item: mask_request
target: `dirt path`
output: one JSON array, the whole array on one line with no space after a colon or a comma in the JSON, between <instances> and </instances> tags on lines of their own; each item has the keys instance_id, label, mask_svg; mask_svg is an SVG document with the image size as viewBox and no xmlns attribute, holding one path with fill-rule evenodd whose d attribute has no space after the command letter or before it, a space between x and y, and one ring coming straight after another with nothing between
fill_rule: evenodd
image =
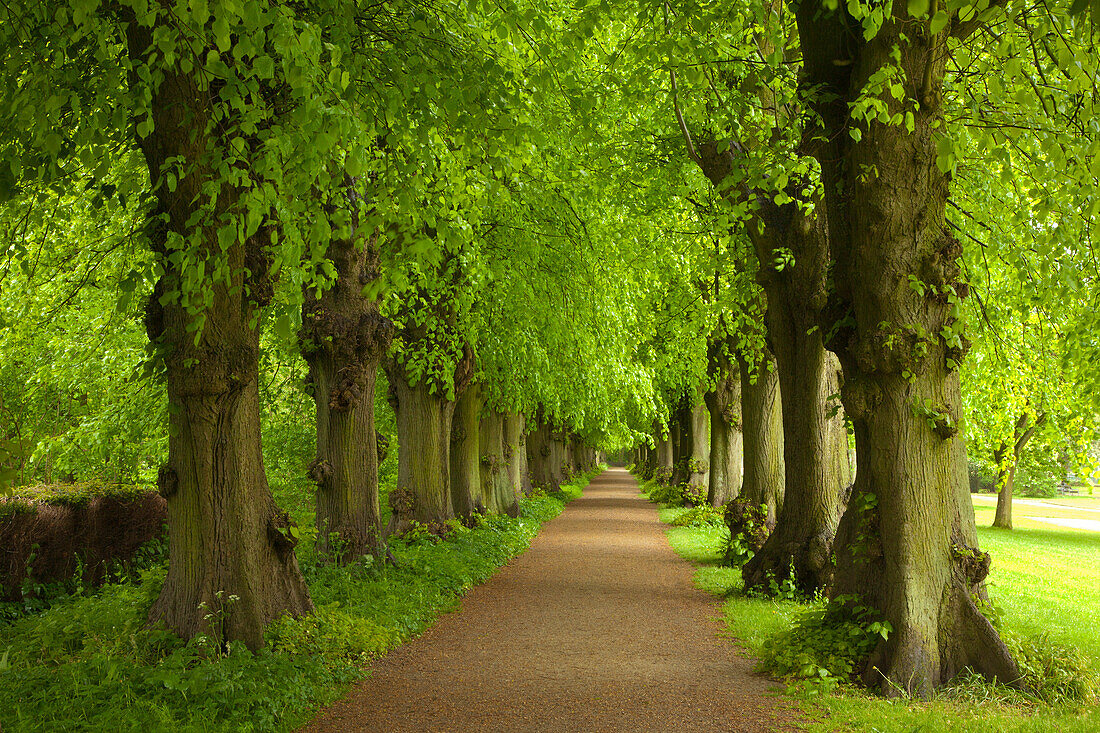
<instances>
[{"instance_id":1,"label":"dirt path","mask_svg":"<svg viewBox=\"0 0 1100 733\"><path fill-rule=\"evenodd\" d=\"M738 655L732 642L717 638L719 606L713 598L692 587L693 566L676 556L668 545L654 507L638 496L635 480L622 469L611 469L592 481L583 496L542 529L529 550L463 599L462 611L444 617L426 633L374 663L372 675L305 728L309 731L406 731L424 733L470 731L631 731L780 731L784 711L776 698L763 696L769 683L751 672L751 662Z\"/></svg>"}]
</instances>

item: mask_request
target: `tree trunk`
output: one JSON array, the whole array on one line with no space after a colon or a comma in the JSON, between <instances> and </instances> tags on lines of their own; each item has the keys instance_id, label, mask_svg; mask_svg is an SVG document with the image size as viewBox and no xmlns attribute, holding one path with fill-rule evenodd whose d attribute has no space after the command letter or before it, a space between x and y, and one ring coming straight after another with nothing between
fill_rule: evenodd
<instances>
[{"instance_id":1,"label":"tree trunk","mask_svg":"<svg viewBox=\"0 0 1100 733\"><path fill-rule=\"evenodd\" d=\"M528 440L527 423L526 416L522 413L518 413L518 418L521 426L519 434L518 453L519 488L523 496L528 496L531 492L533 485L528 456Z\"/></svg>"},{"instance_id":2,"label":"tree trunk","mask_svg":"<svg viewBox=\"0 0 1100 733\"><path fill-rule=\"evenodd\" d=\"M755 367L739 359L742 409L744 460L744 473L740 498L753 504L767 506L767 525L773 528L783 504L784 482L784 466L783 462L784 442L779 381L770 354L766 354Z\"/></svg>"},{"instance_id":3,"label":"tree trunk","mask_svg":"<svg viewBox=\"0 0 1100 733\"><path fill-rule=\"evenodd\" d=\"M1012 519L1012 505L1015 473L1017 467L1015 462L1011 467L999 473L998 478L999 490L993 527L1012 530L1013 526Z\"/></svg>"},{"instance_id":4,"label":"tree trunk","mask_svg":"<svg viewBox=\"0 0 1100 733\"><path fill-rule=\"evenodd\" d=\"M673 459L673 466L672 485L686 484L691 477L690 462L693 448L692 429L692 410L690 402L686 398L682 398L673 413L670 436L672 441Z\"/></svg>"},{"instance_id":5,"label":"tree trunk","mask_svg":"<svg viewBox=\"0 0 1100 733\"><path fill-rule=\"evenodd\" d=\"M519 499L522 494L522 465L525 460L525 448L523 444L524 418L521 414L511 413L506 413L504 417L503 436L503 455L505 460L510 502L503 510L508 516L519 517Z\"/></svg>"},{"instance_id":6,"label":"tree trunk","mask_svg":"<svg viewBox=\"0 0 1100 733\"><path fill-rule=\"evenodd\" d=\"M480 455L479 442L479 417L482 402L480 384L470 384L458 397L452 419L449 455L451 499L454 514L461 518L468 518L476 511L484 511L484 505L481 499Z\"/></svg>"},{"instance_id":7,"label":"tree trunk","mask_svg":"<svg viewBox=\"0 0 1100 733\"><path fill-rule=\"evenodd\" d=\"M702 494L707 492L710 470L710 448L709 415L705 402L692 406L691 415L691 450L688 462L688 477L687 482L693 489Z\"/></svg>"},{"instance_id":8,"label":"tree trunk","mask_svg":"<svg viewBox=\"0 0 1100 733\"><path fill-rule=\"evenodd\" d=\"M949 181L937 166L936 126L942 124L942 88L948 51L946 33L965 35L967 25L954 19L943 34L929 35L922 20L909 19L905 3L897 4L874 39L864 40L861 24L842 9L826 10L821 2L802 2L796 10L808 86L822 90L812 100L825 129L808 136L822 169L836 288L822 320L828 347L839 355L844 369L843 404L855 428L858 468L852 498L841 521L834 550L838 563L833 594L860 594L863 603L879 611L894 629L871 656L863 678L893 696L899 692L925 697L965 666L1009 684L1018 684L1019 670L1000 638L974 602L982 595L990 557L979 551L967 484L965 448L957 430L961 407L958 364L966 351L955 316L955 301L968 293L957 264L963 249L944 224ZM897 63L905 105L882 94L889 114L911 114L912 133L900 125L861 122L859 142L850 134L849 107L863 92L871 75Z\"/></svg>"},{"instance_id":9,"label":"tree trunk","mask_svg":"<svg viewBox=\"0 0 1100 733\"><path fill-rule=\"evenodd\" d=\"M480 467L481 473L481 498L488 511L495 513L506 513L515 505L515 492L511 485L505 453L505 414L490 409L483 414L480 421L479 436Z\"/></svg>"},{"instance_id":10,"label":"tree trunk","mask_svg":"<svg viewBox=\"0 0 1100 733\"><path fill-rule=\"evenodd\" d=\"M555 477L552 461L553 455L551 432L548 426L540 423L528 436L527 445L527 458L533 486L546 491L554 491L560 488L560 484L555 483Z\"/></svg>"},{"instance_id":11,"label":"tree trunk","mask_svg":"<svg viewBox=\"0 0 1100 733\"><path fill-rule=\"evenodd\" d=\"M403 368L390 360L387 364L387 375L396 398L396 419L398 446L398 474L396 488L390 493L389 500L392 512L386 534L400 534L409 529L413 522L424 524L442 522L454 516L450 491L450 439L455 402L446 399L437 391L434 395L424 382L410 386Z\"/></svg>"},{"instance_id":12,"label":"tree trunk","mask_svg":"<svg viewBox=\"0 0 1100 733\"><path fill-rule=\"evenodd\" d=\"M352 239L331 241L327 255L337 274L336 282L317 299L312 288L306 288L299 342L302 354L309 366L309 377L315 404L317 433L316 456L308 474L317 486L316 499L317 548L323 557L331 554L338 563L350 562L366 554L381 556L385 549L381 534L378 486L378 456L374 420L374 398L377 369L391 336L392 324L380 315L378 304L362 295L362 285L378 276L378 251L375 243L362 241L353 235Z\"/></svg>"},{"instance_id":13,"label":"tree trunk","mask_svg":"<svg viewBox=\"0 0 1100 733\"><path fill-rule=\"evenodd\" d=\"M707 392L704 398L710 417L711 432L709 462L708 501L711 506L720 507L739 496L741 491L743 454L741 412L741 386L739 374L727 372L719 380L714 390Z\"/></svg>"},{"instance_id":14,"label":"tree trunk","mask_svg":"<svg viewBox=\"0 0 1100 733\"><path fill-rule=\"evenodd\" d=\"M1024 412L1017 421L1014 431L1012 449L1011 464L1007 466L1003 465L1008 446L1003 443L995 454L999 468L996 484L998 488L998 499L993 527L1008 529L1012 529L1012 503L1015 474L1023 451L1037 429L1046 422L1046 412L1040 412L1032 425L1030 413Z\"/></svg>"},{"instance_id":15,"label":"tree trunk","mask_svg":"<svg viewBox=\"0 0 1100 733\"><path fill-rule=\"evenodd\" d=\"M823 205L811 216L794 203L778 206L766 198L757 214L764 228L750 227L760 266L758 277L766 292L768 341L778 366L783 419L785 490L783 510L767 542L743 568L746 588L768 588L770 578L783 579L794 573L795 584L806 595L827 586L832 577L832 546L850 479L847 464L847 435L843 416L835 403L830 416L829 398L839 393L838 365L824 348L817 322L826 300L826 274L829 257ZM781 249L794 255L780 270L774 264Z\"/></svg>"},{"instance_id":16,"label":"tree trunk","mask_svg":"<svg viewBox=\"0 0 1100 733\"><path fill-rule=\"evenodd\" d=\"M190 221L210 201L207 186L218 187L215 168L223 151L222 141L211 137L210 118L220 103L209 86L202 85L190 74L166 67L160 85L152 90L153 131L139 141L157 197L158 211L149 228L150 242L164 272L147 304L145 329L164 357L170 410L168 460L158 473L158 488L168 501L169 569L161 591L150 611L149 623L161 622L186 639L205 632L221 643L239 639L255 650L263 645L263 626L280 615L309 613L313 606L293 552L298 533L287 515L276 506L267 483L262 460L258 387L259 338L255 311L272 297L266 250L271 231L263 227L248 240L235 240L222 249L215 226ZM187 257L208 263L208 273L223 264L226 280L210 284L200 316L180 302L195 293L180 293L183 279L179 263L167 255L170 234L190 242ZM131 18L126 27L129 58L138 66L144 65L154 32ZM205 212L202 222L216 222L220 214L233 215L240 191L222 183L214 212ZM165 184L161 169L178 162L186 173L173 188ZM133 76L134 87L144 86Z\"/></svg>"},{"instance_id":17,"label":"tree trunk","mask_svg":"<svg viewBox=\"0 0 1100 733\"><path fill-rule=\"evenodd\" d=\"M671 483L673 468L673 443L672 436L667 432L658 437L657 441L656 456L656 470L653 478L659 483L667 484ZM672 429L671 424L668 428Z\"/></svg>"}]
</instances>

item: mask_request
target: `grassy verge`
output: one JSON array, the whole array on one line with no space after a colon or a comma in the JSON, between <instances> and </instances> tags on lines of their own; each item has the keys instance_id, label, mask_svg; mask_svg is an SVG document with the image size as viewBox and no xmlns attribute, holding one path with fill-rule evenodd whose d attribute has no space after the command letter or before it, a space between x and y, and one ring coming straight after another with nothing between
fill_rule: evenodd
<instances>
[{"instance_id":1,"label":"grassy verge","mask_svg":"<svg viewBox=\"0 0 1100 733\"><path fill-rule=\"evenodd\" d=\"M368 563L339 568L315 565L307 548L303 548L302 566L318 611L315 616L277 621L268 631L268 647L255 654L236 644L223 651L198 639L186 644L167 631L144 629L147 610L161 588L166 568L162 565L145 572L138 583L109 585L91 595L71 597L43 612L0 627L0 729L7 731L55 730L76 731L216 731L288 730L307 721L319 708L341 695L352 681L363 678L365 662L426 629L442 613L455 609L462 594L487 578L512 557L524 551L542 523L559 514L567 500L577 497L587 481L582 479L557 494L524 499L519 519L493 515L475 529L459 528L446 542L393 543L397 567L375 567Z\"/></svg>"},{"instance_id":2,"label":"grassy verge","mask_svg":"<svg viewBox=\"0 0 1100 733\"><path fill-rule=\"evenodd\" d=\"M1069 530L1036 529L998 530L979 527L981 545L994 556L990 591L1006 633L1026 640L1045 633L1052 642L1076 648L1096 670L1100 670L1100 637L1094 625L1100 604L1100 534ZM791 686L787 692L802 702L808 731L865 731L874 733L926 731L1086 732L1100 730L1100 709L1071 705L1049 706L982 683L969 682L945 689L933 701L886 700L854 687L842 686L833 693L814 685ZM671 547L681 556L698 564L694 582L701 588L727 598L722 607L727 632L751 654L759 657L766 638L792 625L792 618L806 606L792 601L751 598L738 594L742 586L739 569L721 567L720 558L727 535L725 527L670 527L667 533ZM660 510L661 520L670 523L687 510L666 507ZM978 525L988 524L979 508Z\"/></svg>"}]
</instances>

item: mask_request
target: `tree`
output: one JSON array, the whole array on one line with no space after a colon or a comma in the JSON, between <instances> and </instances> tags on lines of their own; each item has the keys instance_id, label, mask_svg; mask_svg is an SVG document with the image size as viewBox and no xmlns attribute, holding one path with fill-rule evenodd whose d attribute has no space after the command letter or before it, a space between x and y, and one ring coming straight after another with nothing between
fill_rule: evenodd
<instances>
[{"instance_id":1,"label":"tree","mask_svg":"<svg viewBox=\"0 0 1100 733\"><path fill-rule=\"evenodd\" d=\"M322 554L336 553L339 562L352 562L367 553L381 558L385 551L381 530L378 485L378 454L374 422L374 400L376 373L391 338L392 324L380 314L378 304L363 294L364 287L378 276L379 256L376 236L358 230L357 211L352 215L351 238L330 242L326 255L336 274L335 283L318 297L307 288L299 337L302 353L309 365L309 378L316 407L317 455L308 472L316 485L316 515L318 547ZM348 190L354 207L355 190Z\"/></svg>"}]
</instances>

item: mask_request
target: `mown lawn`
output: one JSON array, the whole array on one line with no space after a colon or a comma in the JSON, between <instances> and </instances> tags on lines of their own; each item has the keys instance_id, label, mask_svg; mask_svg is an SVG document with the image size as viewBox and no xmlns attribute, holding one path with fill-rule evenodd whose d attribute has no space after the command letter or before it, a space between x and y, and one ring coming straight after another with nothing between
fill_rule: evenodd
<instances>
[{"instance_id":1,"label":"mown lawn","mask_svg":"<svg viewBox=\"0 0 1100 733\"><path fill-rule=\"evenodd\" d=\"M990 592L1006 632L1025 638L1047 633L1052 642L1076 647L1100 674L1100 635L1094 627L1100 613L1100 533L1054 528L1030 521L1011 531L991 529L992 509L977 508L981 547L993 555ZM807 719L806 730L816 732L843 730L875 732L962 731L1094 732L1100 730L1100 709L1077 706L1047 706L995 691L984 685L970 685L942 692L934 701L889 701L845 685L832 694L809 685L789 689L790 694L800 699ZM667 533L671 546L682 556L701 565L694 578L698 586L716 594L733 593L722 605L728 634L754 656L759 656L765 638L789 626L803 605L794 602L747 598L736 593L742 585L739 571L717 565L727 530L723 528L670 527ZM661 520L669 522L684 509L661 509Z\"/></svg>"}]
</instances>

